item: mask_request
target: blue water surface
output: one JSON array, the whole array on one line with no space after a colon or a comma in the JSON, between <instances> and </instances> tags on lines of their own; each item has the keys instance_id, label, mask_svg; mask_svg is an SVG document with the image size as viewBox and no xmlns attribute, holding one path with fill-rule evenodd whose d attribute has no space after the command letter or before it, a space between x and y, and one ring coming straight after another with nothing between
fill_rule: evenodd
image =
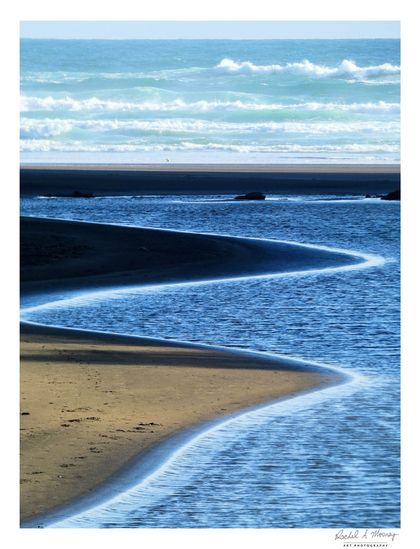
<instances>
[{"instance_id":1,"label":"blue water surface","mask_svg":"<svg viewBox=\"0 0 420 549\"><path fill-rule=\"evenodd\" d=\"M114 197L91 199L22 199L23 214L293 241L375 254L385 260L372 267L294 277L255 279L186 286L168 285L153 293L137 289L33 311L25 316L37 322L246 348L297 357L342 368L355 376L353 381L339 387L277 405L238 419L201 438L158 475L117 500L57 525L77 527L350 527L399 527L399 204L372 199L323 197L272 197L263 203L241 203L218 200L222 197L156 197Z\"/></svg>"},{"instance_id":2,"label":"blue water surface","mask_svg":"<svg viewBox=\"0 0 420 549\"><path fill-rule=\"evenodd\" d=\"M400 40L168 40L25 40L21 42L21 149L23 162L63 162L170 163L183 162L288 163L399 163L400 73Z\"/></svg>"}]
</instances>

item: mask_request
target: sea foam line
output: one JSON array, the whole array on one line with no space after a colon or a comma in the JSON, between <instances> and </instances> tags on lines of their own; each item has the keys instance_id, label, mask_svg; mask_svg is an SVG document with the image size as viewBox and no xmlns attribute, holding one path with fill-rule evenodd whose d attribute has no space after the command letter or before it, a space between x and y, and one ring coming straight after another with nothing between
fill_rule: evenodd
<instances>
[{"instance_id":1,"label":"sea foam line","mask_svg":"<svg viewBox=\"0 0 420 549\"><path fill-rule=\"evenodd\" d=\"M400 149L399 143L384 143L382 139L377 139L377 143L345 143L333 145L328 144L310 145L302 145L294 143L263 145L256 145L220 143L216 142L200 143L189 141L182 141L178 143L160 143L144 144L142 138L138 142L134 139L127 143L107 143L91 144L78 140L59 141L52 139L20 139L20 148L22 152L138 152L150 152L205 151L221 151L241 153L348 153L399 153Z\"/></svg>"},{"instance_id":2,"label":"sea foam line","mask_svg":"<svg viewBox=\"0 0 420 549\"><path fill-rule=\"evenodd\" d=\"M298 103L271 103L254 101L232 100L210 100L186 101L180 98L169 101L154 100L137 102L105 99L101 99L94 96L86 99L78 99L71 96L60 97L46 96L48 97L21 96L21 112L41 110L96 111L121 111L125 112L160 111L185 111L202 112L225 111L325 111L362 112L400 112L400 104L396 102L388 102L381 100L377 102L348 103L336 102L325 102L309 101Z\"/></svg>"},{"instance_id":3,"label":"sea foam line","mask_svg":"<svg viewBox=\"0 0 420 549\"><path fill-rule=\"evenodd\" d=\"M384 75L395 75L400 74L400 66L387 63L363 67L359 66L351 60L345 59L336 67L315 64L306 59L301 62L290 62L285 64L257 65L250 61L237 62L228 58L224 58L216 67L217 71L228 73L269 74L288 74L309 76L317 78L330 77L346 77L359 78L374 77Z\"/></svg>"},{"instance_id":4,"label":"sea foam line","mask_svg":"<svg viewBox=\"0 0 420 549\"><path fill-rule=\"evenodd\" d=\"M139 72L82 72L44 71L28 72L22 76L22 82L31 82L45 84L57 84L69 82L83 82L96 79L115 80L141 80L151 78L158 80L176 80L184 77L197 75L201 77L207 73L212 74L216 73L230 75L240 73L260 75L277 74L304 76L309 78L342 77L365 78L374 78L378 76L400 75L400 66L386 62L378 65L358 66L353 60L344 59L337 65L331 66L314 63L307 59L282 64L276 63L260 65L248 60L244 61L238 61L225 57L215 67L189 67Z\"/></svg>"},{"instance_id":5,"label":"sea foam line","mask_svg":"<svg viewBox=\"0 0 420 549\"><path fill-rule=\"evenodd\" d=\"M257 424L263 428L265 423L276 417L289 414L318 405L330 398L347 397L365 385L366 380L360 374L352 374L348 379L347 383L314 390L277 401L256 406L237 412L226 417L201 424L195 429L187 430L183 439L176 445L168 445L169 454L166 459L161 457L156 461L154 469L145 474L143 479L137 479L136 484L119 494L94 506L81 511L69 517L53 519L46 527L60 528L92 528L101 523L113 521L116 513L119 516L139 508L139 497L143 505L151 505L156 503L156 495L153 491L153 484L163 476L168 474L175 475L179 469L184 481L189 479L184 477L187 472L193 473L188 466L188 461L196 448L206 443L214 447L214 441L218 442L223 436L229 436L235 428L240 429L252 424L254 428ZM338 368L329 368L337 372L344 373Z\"/></svg>"},{"instance_id":6,"label":"sea foam line","mask_svg":"<svg viewBox=\"0 0 420 549\"><path fill-rule=\"evenodd\" d=\"M388 261L381 256L346 249L314 244L300 243L293 241L254 237L244 237L234 236L222 233L185 231L180 230L162 229L163 232L167 232L227 237L232 239L272 243L277 244L285 244L308 249L314 249L333 253L349 255L362 260L360 263L341 266L274 273L243 275L237 275L212 279L180 282L162 283L142 285L114 286L97 291L87 290L82 290L66 292L60 292L60 296L67 295L69 296L31 306L26 306L21 309L22 319L27 314L45 309L65 307L94 300L117 297L122 294L135 291L143 293L151 293L174 287L204 286L224 282L240 282L248 280L263 280L294 277L315 276L331 273L337 273L381 266ZM128 224L124 227L129 227L157 231L156 227L141 226ZM96 222L102 225L121 226L121 224ZM91 223L87 221L76 221L80 223ZM43 219L54 219L47 217Z\"/></svg>"},{"instance_id":7,"label":"sea foam line","mask_svg":"<svg viewBox=\"0 0 420 549\"><path fill-rule=\"evenodd\" d=\"M161 457L152 468L146 466L146 473L139 479L137 474L135 483L122 493L101 502L69 517L62 514L57 518L43 519L43 527L90 527L100 515L112 513L115 505L130 506L140 487L145 488L159 476L167 471L205 438L209 437L239 421L255 421L259 417L264 423L271 412L278 413L295 410L296 405L310 406L323 399L337 394L337 390L341 385L334 386L308 392L294 397L252 407L197 426L182 433L180 439L175 436L175 447L172 439L166 442L171 451L161 454L163 443L156 450ZM383 257L376 255L320 245L307 244L263 238L249 238L245 240L287 244L336 253L344 253L362 259L361 263L350 265L281 273L229 277L204 281L178 282L152 285L144 287L136 286L117 290L118 292L131 291L134 287L138 290L155 291L165 287L193 286L243 280L315 275L355 270L383 265L386 261ZM342 374L343 384L346 379L346 390L354 390L363 382L364 377L357 373L346 371L338 366L333 366L268 352L244 351L236 348L237 352L263 357L271 357L277 360L286 359L297 364L317 366L327 372L332 371ZM22 308L23 316L40 309L55 307L58 303L66 306L76 303L80 296ZM116 291L114 288L97 292L86 292L82 299L96 299ZM227 351L225 347L193 344L195 346ZM216 236L229 236L212 233L194 233ZM191 345L191 342L179 341L178 343ZM28 324L43 325L39 323L29 321ZM244 237L230 237L230 238L243 240ZM187 233L189 231L170 231Z\"/></svg>"},{"instance_id":8,"label":"sea foam line","mask_svg":"<svg viewBox=\"0 0 420 549\"><path fill-rule=\"evenodd\" d=\"M311 122L226 122L203 120L170 118L150 120L124 120L110 119L86 120L62 118L50 118L38 119L22 117L20 121L20 134L22 139L33 139L57 136L76 130L85 130L95 132L111 132L117 130L131 131L136 130L169 134L182 132L195 133L220 132L227 133L249 133L257 131L264 132L301 133L315 135L352 133L356 132L371 133L392 133L395 137L399 135L399 120L383 121L375 121L333 122L329 121Z\"/></svg>"}]
</instances>

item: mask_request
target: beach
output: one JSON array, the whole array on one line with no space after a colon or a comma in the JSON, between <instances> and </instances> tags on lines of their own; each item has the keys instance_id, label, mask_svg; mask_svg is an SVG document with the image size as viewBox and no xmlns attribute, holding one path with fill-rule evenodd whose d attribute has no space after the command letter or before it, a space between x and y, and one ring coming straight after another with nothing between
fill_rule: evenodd
<instances>
[{"instance_id":1,"label":"beach","mask_svg":"<svg viewBox=\"0 0 420 549\"><path fill-rule=\"evenodd\" d=\"M116 165L107 164L103 165L27 165L21 167L21 196L30 196L56 194L70 194L76 191L97 196L176 194L236 194L257 191L268 193L313 194L385 194L398 188L400 184L400 165L374 164L357 165L351 164L306 165L234 164L172 164Z\"/></svg>"},{"instance_id":2,"label":"beach","mask_svg":"<svg viewBox=\"0 0 420 549\"><path fill-rule=\"evenodd\" d=\"M287 361L153 340L36 326L23 323L21 334L21 517L25 520L70 501L92 490L114 474L132 458L175 432L208 419L257 404L340 382L340 375L310 367L298 368ZM85 223L23 218L21 222L22 282L22 299L39 298L54 290L63 292L129 284L150 283L288 269L292 266L303 268L322 258L322 252L294 248L277 249L247 240Z\"/></svg>"},{"instance_id":3,"label":"beach","mask_svg":"<svg viewBox=\"0 0 420 549\"><path fill-rule=\"evenodd\" d=\"M100 339L93 336L60 332L44 333L25 328L21 337L21 400L22 412L21 421L21 514L22 521L69 501L95 488L142 451L173 433L197 423L256 404L324 386L340 380L340 376L292 370L267 360L247 358L233 353L193 348L143 340L128 342L121 338Z\"/></svg>"},{"instance_id":4,"label":"beach","mask_svg":"<svg viewBox=\"0 0 420 549\"><path fill-rule=\"evenodd\" d=\"M172 39L170 34L122 34L120 39L60 38L22 36L20 43L20 172L21 528L246 528L287 529L398 528L400 524L400 89L401 71L399 34L347 36L347 30L313 38L307 21L302 36L278 39L266 33L247 39L223 31L218 22L212 38Z\"/></svg>"}]
</instances>

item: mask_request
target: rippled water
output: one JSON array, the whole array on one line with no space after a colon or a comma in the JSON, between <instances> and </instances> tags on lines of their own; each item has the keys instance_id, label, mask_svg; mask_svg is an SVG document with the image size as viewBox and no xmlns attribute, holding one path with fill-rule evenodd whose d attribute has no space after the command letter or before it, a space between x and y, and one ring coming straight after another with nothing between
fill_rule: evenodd
<instances>
[{"instance_id":1,"label":"rippled water","mask_svg":"<svg viewBox=\"0 0 420 549\"><path fill-rule=\"evenodd\" d=\"M23 199L22 212L28 214L289 240L338 247L382 256L386 262L369 268L304 276L221 282L202 285L166 286L153 293L133 289L98 299L86 299L67 306L34 310L29 316L33 321L239 347L290 355L326 364L337 365L357 375L354 382L239 417L203 436L157 475L119 500L61 524L71 526L196 527L398 527L399 519L399 205L376 200L325 200L290 197L257 204L216 201L216 197L150 197L83 200L55 199Z\"/></svg>"}]
</instances>

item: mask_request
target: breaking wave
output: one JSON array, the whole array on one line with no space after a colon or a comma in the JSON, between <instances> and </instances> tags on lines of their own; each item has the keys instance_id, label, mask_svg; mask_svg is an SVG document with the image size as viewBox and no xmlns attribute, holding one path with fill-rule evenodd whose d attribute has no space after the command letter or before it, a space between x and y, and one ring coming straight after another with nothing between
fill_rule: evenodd
<instances>
[{"instance_id":1,"label":"breaking wave","mask_svg":"<svg viewBox=\"0 0 420 549\"><path fill-rule=\"evenodd\" d=\"M231 74L240 73L261 75L272 74L278 74L304 76L311 78L333 77L362 79L396 75L400 75L400 66L389 63L383 63L378 65L358 66L353 60L345 59L337 66L330 66L313 63L307 59L297 62L290 62L283 64L256 64L251 61L236 61L230 58L223 58L212 70L205 67L186 67L174 69L165 69L142 72L77 72L51 71L26 73L23 77L23 82L46 84L59 84L75 82L81 83L90 81L94 79L111 80L139 80L151 78L156 79L175 79L192 74L204 74L217 72L221 74Z\"/></svg>"},{"instance_id":2,"label":"breaking wave","mask_svg":"<svg viewBox=\"0 0 420 549\"><path fill-rule=\"evenodd\" d=\"M36 110L43 110L50 111L57 110L80 111L109 111L113 112L174 111L206 112L217 111L281 111L288 110L319 111L370 112L399 112L400 108L399 103L382 101L361 103L319 102L285 103L269 103L245 102L240 100L232 101L211 101L203 100L188 102L181 99L170 101L149 101L139 102L115 100L106 100L95 97L84 99L76 99L70 96L55 98L51 96L44 97L22 96L21 101L21 113Z\"/></svg>"},{"instance_id":3,"label":"breaking wave","mask_svg":"<svg viewBox=\"0 0 420 549\"><path fill-rule=\"evenodd\" d=\"M322 157L323 162L379 162L399 161L400 59L398 41L275 41L270 45L265 41L207 41L198 47L196 42L122 41L111 42L96 41L49 42L23 43L21 70L21 116L22 162L62 161L95 160L118 162L162 161L185 162L263 162L267 160L302 162ZM171 155L161 151L175 151Z\"/></svg>"},{"instance_id":4,"label":"breaking wave","mask_svg":"<svg viewBox=\"0 0 420 549\"><path fill-rule=\"evenodd\" d=\"M261 65L257 65L249 61L237 62L229 58L225 58L215 67L219 72L230 73L263 74L271 74L275 73L282 74L302 75L316 78L329 77L340 77L361 78L374 77L386 75L395 75L400 74L400 66L387 63L372 66L360 67L350 60L346 59L341 62L337 67L331 67L324 65L318 65L306 60L299 62L294 62L283 64Z\"/></svg>"},{"instance_id":5,"label":"breaking wave","mask_svg":"<svg viewBox=\"0 0 420 549\"><path fill-rule=\"evenodd\" d=\"M298 134L313 135L336 134L350 134L355 132L372 133L381 132L399 134L399 121L377 122L364 121L348 122L253 122L224 122L188 119L125 120L108 119L88 120L51 118L41 119L22 118L20 126L21 139L36 139L56 136L68 133L74 130L81 130L97 132L132 131L152 132L168 134L173 134L186 132L191 133L205 133L210 132L237 133L264 132L268 133L277 132L281 134Z\"/></svg>"},{"instance_id":6,"label":"breaking wave","mask_svg":"<svg viewBox=\"0 0 420 549\"><path fill-rule=\"evenodd\" d=\"M327 152L338 153L342 152L347 153L372 153L379 152L396 153L400 150L398 145L380 143L376 144L357 144L359 143L336 145L308 145L286 144L264 145L239 145L223 143L205 143L183 142L172 144L154 144L150 145L138 143L114 144L90 144L80 141L68 141L64 143L51 140L29 139L21 141L21 151L28 152L54 151L59 152L145 152L168 151L191 151L196 150L207 151L211 150L228 151L242 153L318 153Z\"/></svg>"}]
</instances>

